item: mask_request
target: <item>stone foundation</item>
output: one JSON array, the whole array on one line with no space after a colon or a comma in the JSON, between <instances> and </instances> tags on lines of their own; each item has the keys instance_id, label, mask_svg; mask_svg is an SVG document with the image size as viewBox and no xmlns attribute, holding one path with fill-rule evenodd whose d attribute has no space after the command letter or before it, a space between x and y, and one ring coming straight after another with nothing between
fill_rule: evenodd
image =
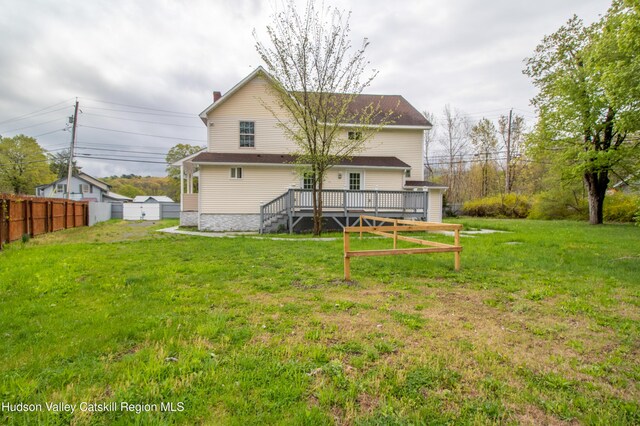
<instances>
[{"instance_id":1,"label":"stone foundation","mask_svg":"<svg viewBox=\"0 0 640 426\"><path fill-rule=\"evenodd\" d=\"M180 212L180 226L198 226L198 212L186 212L182 211L184 212Z\"/></svg>"},{"instance_id":2,"label":"stone foundation","mask_svg":"<svg viewBox=\"0 0 640 426\"><path fill-rule=\"evenodd\" d=\"M199 230L204 231L209 231L220 232L231 231L258 232L260 225L260 215L252 214L200 214L199 223Z\"/></svg>"}]
</instances>

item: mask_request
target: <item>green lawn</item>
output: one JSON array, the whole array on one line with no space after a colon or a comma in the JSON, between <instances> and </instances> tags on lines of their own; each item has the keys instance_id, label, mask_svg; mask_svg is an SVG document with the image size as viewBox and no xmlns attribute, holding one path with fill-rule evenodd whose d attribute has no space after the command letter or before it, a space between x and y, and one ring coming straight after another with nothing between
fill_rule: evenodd
<instances>
[{"instance_id":1,"label":"green lawn","mask_svg":"<svg viewBox=\"0 0 640 426\"><path fill-rule=\"evenodd\" d=\"M149 225L113 221L90 228L72 229L9 245L0 254L0 401L4 404L41 404L43 411L21 412L0 411L0 424L346 424L367 425L476 423L539 424L640 424L640 228L629 225L590 226L583 223L494 220L461 220L465 227L498 229L509 232L463 237L462 271L453 272L453 253L351 259L353 283L342 282L342 241L264 240L249 238L207 238L156 233L155 229L176 225L175 220ZM352 248L390 248L390 240L352 238ZM78 404L75 413L47 411L46 402ZM80 409L80 403L117 405L117 410L97 412ZM136 412L135 404L125 410L121 403L157 405L157 410ZM161 403L173 402L177 411L162 410ZM451 242L453 238L434 234L435 241Z\"/></svg>"}]
</instances>

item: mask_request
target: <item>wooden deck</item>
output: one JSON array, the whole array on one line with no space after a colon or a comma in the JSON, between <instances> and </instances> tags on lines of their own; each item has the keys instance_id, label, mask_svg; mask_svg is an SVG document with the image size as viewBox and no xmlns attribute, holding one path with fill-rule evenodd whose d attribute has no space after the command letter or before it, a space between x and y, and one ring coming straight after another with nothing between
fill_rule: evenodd
<instances>
[{"instance_id":1,"label":"wooden deck","mask_svg":"<svg viewBox=\"0 0 640 426\"><path fill-rule=\"evenodd\" d=\"M370 215L396 218L409 218L426 220L428 208L428 193L420 191L361 191L339 190L323 190L322 194L323 208L323 216L332 220L342 228L354 225L359 223L361 215ZM291 189L260 208L260 233L267 233L282 229L292 232L298 224L306 218L313 217L312 190Z\"/></svg>"}]
</instances>

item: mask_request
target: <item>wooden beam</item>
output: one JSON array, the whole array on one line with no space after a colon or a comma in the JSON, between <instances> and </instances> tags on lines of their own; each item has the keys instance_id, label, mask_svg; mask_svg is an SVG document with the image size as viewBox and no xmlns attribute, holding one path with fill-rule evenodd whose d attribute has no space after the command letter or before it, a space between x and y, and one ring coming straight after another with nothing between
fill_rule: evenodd
<instances>
[{"instance_id":1,"label":"wooden beam","mask_svg":"<svg viewBox=\"0 0 640 426\"><path fill-rule=\"evenodd\" d=\"M349 281L350 279L350 258L348 255L350 248L350 235L348 232L344 232L343 236L344 248L344 277L345 281Z\"/></svg>"},{"instance_id":2,"label":"wooden beam","mask_svg":"<svg viewBox=\"0 0 640 426\"><path fill-rule=\"evenodd\" d=\"M460 256L460 252L455 252L454 257L454 267L456 271L459 271L461 262ZM455 230L454 239L454 243L456 246L460 246L460 234L458 229Z\"/></svg>"},{"instance_id":3,"label":"wooden beam","mask_svg":"<svg viewBox=\"0 0 640 426\"><path fill-rule=\"evenodd\" d=\"M405 236L401 235L397 235L397 239L408 242L436 247L455 247L460 245L458 244L452 245L450 244L435 242L412 237ZM372 234L392 238L393 234L388 233L380 231L371 231Z\"/></svg>"},{"instance_id":4,"label":"wooden beam","mask_svg":"<svg viewBox=\"0 0 640 426\"><path fill-rule=\"evenodd\" d=\"M345 259L352 257L382 256L389 255L415 254L430 253L458 252L462 250L462 247L450 246L452 247L440 247L420 248L398 249L377 250L355 251L349 251L345 252Z\"/></svg>"},{"instance_id":5,"label":"wooden beam","mask_svg":"<svg viewBox=\"0 0 640 426\"><path fill-rule=\"evenodd\" d=\"M449 224L440 224L426 225L426 223L421 225L400 225L396 226L392 225L368 226L362 226L364 227L356 226L349 226L344 228L346 232L353 233L359 233L361 228L363 232L378 231L392 231L396 230L400 232L422 231L445 230L451 231L455 231L455 228L451 228Z\"/></svg>"}]
</instances>

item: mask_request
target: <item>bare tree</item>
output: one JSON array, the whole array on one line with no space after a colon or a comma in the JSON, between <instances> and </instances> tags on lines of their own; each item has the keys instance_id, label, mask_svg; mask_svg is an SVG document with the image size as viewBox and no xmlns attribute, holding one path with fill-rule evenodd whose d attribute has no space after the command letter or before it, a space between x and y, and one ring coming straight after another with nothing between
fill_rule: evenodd
<instances>
[{"instance_id":1,"label":"bare tree","mask_svg":"<svg viewBox=\"0 0 640 426\"><path fill-rule=\"evenodd\" d=\"M464 171L464 156L469 152L469 134L470 124L467 118L459 111L453 111L448 103L444 108L443 113L444 117L440 126L442 131L438 138L439 143L444 150L443 161L441 162L445 167L445 179L448 186L448 201L454 203L458 203L462 201L462 175Z\"/></svg>"},{"instance_id":2,"label":"bare tree","mask_svg":"<svg viewBox=\"0 0 640 426\"><path fill-rule=\"evenodd\" d=\"M495 126L490 120L483 118L471 129L471 140L477 157L482 165L482 186L481 197L487 197L489 190L489 169L495 160L498 141L497 139Z\"/></svg>"},{"instance_id":3,"label":"bare tree","mask_svg":"<svg viewBox=\"0 0 640 426\"><path fill-rule=\"evenodd\" d=\"M424 132L423 141L424 148L423 151L423 161L424 175L426 180L431 180L434 174L433 168L429 161L430 155L430 150L432 146L437 134L436 127L436 119L434 114L423 110L423 114L427 120L431 123L432 127Z\"/></svg>"},{"instance_id":4,"label":"bare tree","mask_svg":"<svg viewBox=\"0 0 640 426\"><path fill-rule=\"evenodd\" d=\"M391 111L382 111L379 105L369 104L361 105L357 98L377 75L375 71L363 78L368 64L364 54L369 43L366 38L359 49L353 49L350 40L349 13L331 7L321 10L316 9L315 3L310 0L301 15L292 0L287 3L283 11L274 14L272 25L267 26L268 44L260 42L255 31L256 48L265 64L278 100L278 107L287 112L286 116L266 104L285 133L298 146L295 155L297 163L304 165L304 172L313 179L313 205L314 235L320 235L322 231L322 191L326 173L332 166L362 150L366 141L385 125L393 121Z\"/></svg>"},{"instance_id":5,"label":"bare tree","mask_svg":"<svg viewBox=\"0 0 640 426\"><path fill-rule=\"evenodd\" d=\"M519 115L512 116L510 112L509 116L502 115L498 121L498 131L501 137L505 153L504 171L505 187L505 193L511 193L519 176L520 167L524 149L524 141L526 129L526 123L524 117Z\"/></svg>"}]
</instances>

